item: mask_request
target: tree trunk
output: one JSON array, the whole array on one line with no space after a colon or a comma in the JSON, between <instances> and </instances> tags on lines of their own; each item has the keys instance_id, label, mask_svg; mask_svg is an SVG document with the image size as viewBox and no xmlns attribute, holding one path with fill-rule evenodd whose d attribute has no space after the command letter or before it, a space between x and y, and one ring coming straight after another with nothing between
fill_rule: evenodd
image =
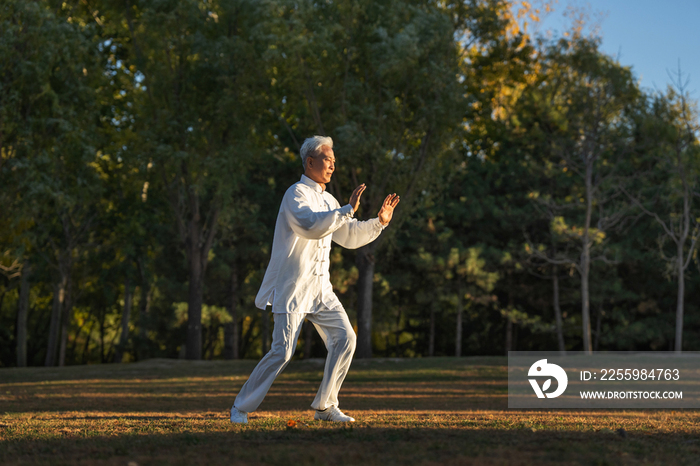
<instances>
[{"instance_id":1,"label":"tree trunk","mask_svg":"<svg viewBox=\"0 0 700 466\"><path fill-rule=\"evenodd\" d=\"M219 326L212 322L210 324L207 328L203 327L205 345L203 351L203 359L213 360L215 349L215 342L218 336L218 332Z\"/></svg>"},{"instance_id":2,"label":"tree trunk","mask_svg":"<svg viewBox=\"0 0 700 466\"><path fill-rule=\"evenodd\" d=\"M457 311L456 326L455 357L461 357L462 339L462 325L463 303L463 294L460 287L458 291Z\"/></svg>"},{"instance_id":3,"label":"tree trunk","mask_svg":"<svg viewBox=\"0 0 700 466\"><path fill-rule=\"evenodd\" d=\"M401 327L402 310L401 306L398 306L397 318L396 325L395 349L396 357L401 357L400 344L400 337L402 332Z\"/></svg>"},{"instance_id":4,"label":"tree trunk","mask_svg":"<svg viewBox=\"0 0 700 466\"><path fill-rule=\"evenodd\" d=\"M269 325L270 317L268 313L267 309L263 309L261 313L261 337L262 353L263 355L267 354L270 348L268 344L269 330Z\"/></svg>"},{"instance_id":5,"label":"tree trunk","mask_svg":"<svg viewBox=\"0 0 700 466\"><path fill-rule=\"evenodd\" d=\"M238 294L237 292L238 274L236 265L234 265L232 280L231 304L231 315L233 319L232 324L233 337L232 338L232 356L235 360L240 358L239 349L240 345L239 338L240 333L239 326L239 319L237 313Z\"/></svg>"},{"instance_id":6,"label":"tree trunk","mask_svg":"<svg viewBox=\"0 0 700 466\"><path fill-rule=\"evenodd\" d=\"M110 354L112 355L110 359L113 359L114 351L116 344L117 336L115 333L115 336L114 336L109 344L109 346L106 351L105 360L109 360L110 358Z\"/></svg>"},{"instance_id":7,"label":"tree trunk","mask_svg":"<svg viewBox=\"0 0 700 466\"><path fill-rule=\"evenodd\" d=\"M106 363L105 350L105 326L106 310L102 309L100 315L100 359L101 363Z\"/></svg>"},{"instance_id":8,"label":"tree trunk","mask_svg":"<svg viewBox=\"0 0 700 466\"><path fill-rule=\"evenodd\" d=\"M675 339L675 345L674 350L677 354L682 352L683 321L684 317L684 273L683 260L684 256L683 251L683 243L679 243L677 250L678 285L677 298L676 318Z\"/></svg>"},{"instance_id":9,"label":"tree trunk","mask_svg":"<svg viewBox=\"0 0 700 466\"><path fill-rule=\"evenodd\" d=\"M50 367L56 365L56 359L61 317L61 313L63 305L65 289L62 278L61 281L54 284L54 291L48 341L47 350L45 361L45 366Z\"/></svg>"},{"instance_id":10,"label":"tree trunk","mask_svg":"<svg viewBox=\"0 0 700 466\"><path fill-rule=\"evenodd\" d=\"M232 319L232 322L226 324L224 328L224 355L225 359L239 359L239 335L237 309L238 298L237 287L238 279L237 266L235 262L232 264L231 275L230 290L229 309L229 313Z\"/></svg>"},{"instance_id":11,"label":"tree trunk","mask_svg":"<svg viewBox=\"0 0 700 466\"><path fill-rule=\"evenodd\" d=\"M19 297L17 315L16 331L17 347L17 367L27 367L27 326L29 302L29 296L30 286L29 282L30 266L29 261L25 261L22 271Z\"/></svg>"},{"instance_id":12,"label":"tree trunk","mask_svg":"<svg viewBox=\"0 0 700 466\"><path fill-rule=\"evenodd\" d=\"M563 356L565 353L565 345L563 333L563 322L560 304L559 285L558 268L555 264L553 268L552 282L553 280L553 304L555 316L557 337L559 351Z\"/></svg>"},{"instance_id":13,"label":"tree trunk","mask_svg":"<svg viewBox=\"0 0 700 466\"><path fill-rule=\"evenodd\" d=\"M186 358L192 360L198 360L202 359L202 331L201 320L202 314L203 280L202 253L198 245L198 236L189 239L191 241L189 257L189 281L188 304L188 321L186 345ZM193 226L191 230L199 228L197 226Z\"/></svg>"},{"instance_id":14,"label":"tree trunk","mask_svg":"<svg viewBox=\"0 0 700 466\"><path fill-rule=\"evenodd\" d=\"M257 317L255 313L251 318L247 328L244 333L241 327L241 341L240 352L241 358L245 357L246 354L251 346L253 338L253 331L256 325ZM245 321L243 319L241 322L241 326L242 328Z\"/></svg>"},{"instance_id":15,"label":"tree trunk","mask_svg":"<svg viewBox=\"0 0 700 466\"><path fill-rule=\"evenodd\" d=\"M590 354L592 346L591 339L590 311L589 294L589 252L588 247L584 247L585 251L583 252L581 260L582 264L581 280L582 318L582 326L584 350L585 353Z\"/></svg>"},{"instance_id":16,"label":"tree trunk","mask_svg":"<svg viewBox=\"0 0 700 466\"><path fill-rule=\"evenodd\" d=\"M123 353L128 343L129 333L129 328L132 300L131 284L128 275L125 280L124 306L123 310L120 341L116 349L114 363L121 363L123 358Z\"/></svg>"},{"instance_id":17,"label":"tree trunk","mask_svg":"<svg viewBox=\"0 0 700 466\"><path fill-rule=\"evenodd\" d=\"M428 357L434 357L435 335L435 306L436 305L432 304L430 310L430 321L429 336Z\"/></svg>"},{"instance_id":18,"label":"tree trunk","mask_svg":"<svg viewBox=\"0 0 700 466\"><path fill-rule=\"evenodd\" d=\"M602 321L603 310L602 303L598 311L596 323L596 327L595 338L593 347L593 351L598 351L600 339L600 336Z\"/></svg>"},{"instance_id":19,"label":"tree trunk","mask_svg":"<svg viewBox=\"0 0 700 466\"><path fill-rule=\"evenodd\" d=\"M4 300L8 290L6 287L3 287L3 289L1 293L0 294L0 309L4 308L3 307Z\"/></svg>"},{"instance_id":20,"label":"tree trunk","mask_svg":"<svg viewBox=\"0 0 700 466\"><path fill-rule=\"evenodd\" d=\"M228 322L223 325L224 331L224 344L223 355L224 359L229 360L235 359L233 354L234 344L234 322Z\"/></svg>"},{"instance_id":21,"label":"tree trunk","mask_svg":"<svg viewBox=\"0 0 700 466\"><path fill-rule=\"evenodd\" d=\"M143 257L138 262L139 271L141 279L140 289L139 310L139 336L143 343L145 343L147 336L147 331L148 315L150 311L151 289L149 278L144 264Z\"/></svg>"},{"instance_id":22,"label":"tree trunk","mask_svg":"<svg viewBox=\"0 0 700 466\"><path fill-rule=\"evenodd\" d=\"M72 321L72 313L73 309L72 296L72 291L71 266L65 266L66 274L64 281L65 285L64 300L64 308L62 313L61 328L61 333L58 365L61 367L65 366L69 328Z\"/></svg>"},{"instance_id":23,"label":"tree trunk","mask_svg":"<svg viewBox=\"0 0 700 466\"><path fill-rule=\"evenodd\" d=\"M220 209L215 200L208 213L202 217L200 209L200 199L193 185L188 184L189 176L187 165L183 162L181 169L181 174L186 184L183 188L188 200L188 214L183 216L178 199L178 195L174 195L171 205L177 217L177 223L181 240L187 254L189 278L188 301L188 318L185 347L185 359L198 360L202 359L203 344L201 319L202 315L203 286L208 257L216 231Z\"/></svg>"},{"instance_id":24,"label":"tree trunk","mask_svg":"<svg viewBox=\"0 0 700 466\"><path fill-rule=\"evenodd\" d=\"M304 330L305 334L304 339L304 359L310 359L311 355L313 343L313 323L307 320L304 325L305 326Z\"/></svg>"},{"instance_id":25,"label":"tree trunk","mask_svg":"<svg viewBox=\"0 0 700 466\"><path fill-rule=\"evenodd\" d=\"M505 353L508 357L508 353L513 350L513 324L510 318L507 317L506 327L505 348Z\"/></svg>"},{"instance_id":26,"label":"tree trunk","mask_svg":"<svg viewBox=\"0 0 700 466\"><path fill-rule=\"evenodd\" d=\"M92 331L93 331L96 320L92 320L87 335L83 350L82 362L83 364L87 364L88 363L89 351L89 347L91 340Z\"/></svg>"},{"instance_id":27,"label":"tree trunk","mask_svg":"<svg viewBox=\"0 0 700 466\"><path fill-rule=\"evenodd\" d=\"M82 330L84 329L87 322L87 320L83 320L81 324L80 324L75 332L76 338L71 342L70 349L70 354L74 355L74 359L77 363L78 360L77 347L78 340L77 336L81 334ZM68 355L68 350L67 353Z\"/></svg>"},{"instance_id":28,"label":"tree trunk","mask_svg":"<svg viewBox=\"0 0 700 466\"><path fill-rule=\"evenodd\" d=\"M372 339L371 335L372 327L372 305L373 283L375 266L374 249L371 244L358 248L356 259L356 264L358 268L357 297L357 323L358 327L357 344L355 355L356 358L372 358Z\"/></svg>"},{"instance_id":29,"label":"tree trunk","mask_svg":"<svg viewBox=\"0 0 700 466\"><path fill-rule=\"evenodd\" d=\"M586 165L585 183L586 209L586 214L582 244L582 251L580 263L581 283L582 315L582 329L584 352L590 354L592 350L590 315L589 288L590 254L589 232L592 214L592 162L589 161Z\"/></svg>"}]
</instances>

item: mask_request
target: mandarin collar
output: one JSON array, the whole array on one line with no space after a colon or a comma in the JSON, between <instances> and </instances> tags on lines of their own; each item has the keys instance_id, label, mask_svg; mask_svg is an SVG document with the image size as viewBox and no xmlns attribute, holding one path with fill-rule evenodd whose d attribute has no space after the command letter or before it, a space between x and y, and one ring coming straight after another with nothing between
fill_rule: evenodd
<instances>
[{"instance_id":1,"label":"mandarin collar","mask_svg":"<svg viewBox=\"0 0 700 466\"><path fill-rule=\"evenodd\" d=\"M313 188L314 188L315 191L319 193L323 193L324 190L319 183L316 182L310 178L303 174L301 176L301 182Z\"/></svg>"}]
</instances>

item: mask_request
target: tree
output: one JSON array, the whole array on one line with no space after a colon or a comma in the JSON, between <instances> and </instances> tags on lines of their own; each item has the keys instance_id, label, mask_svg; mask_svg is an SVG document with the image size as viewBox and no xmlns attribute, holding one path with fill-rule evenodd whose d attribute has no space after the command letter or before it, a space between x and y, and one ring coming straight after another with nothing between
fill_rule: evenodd
<instances>
[{"instance_id":1,"label":"tree","mask_svg":"<svg viewBox=\"0 0 700 466\"><path fill-rule=\"evenodd\" d=\"M15 215L13 221L26 224L20 237L28 240L57 273L46 365L64 364L73 303L73 267L76 257L84 246L94 218L94 205L100 194L101 184L91 163L94 159L100 108L96 93L105 78L100 69L103 62L91 38L90 31L63 20L41 2L12 2L4 5L2 11L2 63L13 63L13 67L3 67L0 120L1 149L9 170L2 175L11 175L11 182L7 184L15 193L11 207L22 214Z\"/></svg>"},{"instance_id":2,"label":"tree","mask_svg":"<svg viewBox=\"0 0 700 466\"><path fill-rule=\"evenodd\" d=\"M478 256L482 253L479 248L470 248L464 251L454 248L450 252L449 264L454 264L457 284L457 300L456 309L457 313L456 326L455 356L461 356L462 346L462 315L464 308L464 299L466 298L467 306L474 304L487 305L495 300L491 293L498 278L498 273L485 271L486 261Z\"/></svg>"},{"instance_id":3,"label":"tree","mask_svg":"<svg viewBox=\"0 0 700 466\"><path fill-rule=\"evenodd\" d=\"M358 330L357 357L371 357L373 284L375 279L376 258L392 234L402 223L423 189L433 189L436 178L432 169L439 158L449 150L461 119L462 88L459 82L459 52L454 36L473 26L470 32L477 36L485 29L471 23L487 22L486 14L476 18L468 16L481 8L480 2L467 2L472 11L460 4L439 6L430 1L343 1L330 3L280 2L279 12L271 26L279 41L269 53L271 76L277 98L272 101L271 109L283 125L280 137L293 146L305 135L324 134L334 137L338 158L337 171L329 189L339 199L363 181L370 187L363 196L359 215L374 215L388 192L400 192L403 201L391 227L379 239L357 250L356 263L359 274L357 282L357 316Z\"/></svg>"},{"instance_id":4,"label":"tree","mask_svg":"<svg viewBox=\"0 0 700 466\"><path fill-rule=\"evenodd\" d=\"M18 304L16 331L17 337L17 367L27 367L27 325L29 305L29 299L30 285L29 281L30 271L30 265L29 261L25 261L22 272Z\"/></svg>"},{"instance_id":5,"label":"tree","mask_svg":"<svg viewBox=\"0 0 700 466\"><path fill-rule=\"evenodd\" d=\"M663 258L669 265L677 280L674 351L682 352L685 291L685 272L694 254L700 232L700 219L695 212L697 200L700 195L700 150L698 135L697 111L690 100L679 71L677 85L665 95L658 95L653 99L647 115L642 117L637 135L643 154L634 168L637 173L631 176L628 188L623 185L621 189L635 206L652 218L664 230L659 240L659 250ZM664 251L664 243L668 238L675 247L675 255L668 257Z\"/></svg>"},{"instance_id":6,"label":"tree","mask_svg":"<svg viewBox=\"0 0 700 466\"><path fill-rule=\"evenodd\" d=\"M596 42L584 38L571 41L561 40L548 49L548 69L543 71L540 83L527 102L534 114L537 127L547 135L549 157L568 180L570 192L569 197L549 200L580 226L571 225L562 217L562 233L579 243L575 257L565 257L559 252L556 258L539 255L542 259L556 265L573 265L578 272L581 280L581 300L582 330L584 351L592 352L589 279L592 260L610 261L603 252L593 258L590 253L595 245L603 245L606 232L615 227L620 227L628 217L627 205L620 201L617 185L620 167L631 150L628 138L631 132L631 108L640 94L629 71L598 51Z\"/></svg>"},{"instance_id":7,"label":"tree","mask_svg":"<svg viewBox=\"0 0 700 466\"><path fill-rule=\"evenodd\" d=\"M258 156L255 142L267 136L255 125L265 95L257 64L265 41L251 39L262 6L248 1L222 2L205 2L194 0L181 0L155 4L126 2L126 7L105 5L107 20L114 25L122 25L117 35L128 50L128 62L134 65L135 89L133 156L143 158L160 175L159 184L149 186L150 190L162 189L168 198L177 232L186 255L189 281L186 353L188 359L200 359L202 355L202 336L201 315L205 273L222 210L244 194L239 188L241 180L247 176L251 158Z\"/></svg>"}]
</instances>

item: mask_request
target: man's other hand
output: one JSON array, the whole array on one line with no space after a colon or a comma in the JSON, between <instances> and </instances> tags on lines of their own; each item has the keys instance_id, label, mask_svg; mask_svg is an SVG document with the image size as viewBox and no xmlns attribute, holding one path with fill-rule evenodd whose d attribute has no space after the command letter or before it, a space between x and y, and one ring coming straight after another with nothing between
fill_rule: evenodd
<instances>
[{"instance_id":1,"label":"man's other hand","mask_svg":"<svg viewBox=\"0 0 700 466\"><path fill-rule=\"evenodd\" d=\"M350 197L349 203L353 209L356 214L360 204L360 199L362 194L366 188L366 186L364 183L356 187Z\"/></svg>"},{"instance_id":2,"label":"man's other hand","mask_svg":"<svg viewBox=\"0 0 700 466\"><path fill-rule=\"evenodd\" d=\"M378 214L379 221L385 226L391 221L395 207L397 206L400 201L399 197L395 192L394 194L390 194L386 197Z\"/></svg>"}]
</instances>

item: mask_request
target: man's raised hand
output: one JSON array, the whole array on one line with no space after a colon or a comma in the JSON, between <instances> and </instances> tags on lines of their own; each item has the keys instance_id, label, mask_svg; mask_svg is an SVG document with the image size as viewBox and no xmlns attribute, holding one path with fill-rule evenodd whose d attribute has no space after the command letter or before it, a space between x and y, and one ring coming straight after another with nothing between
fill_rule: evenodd
<instances>
[{"instance_id":1,"label":"man's raised hand","mask_svg":"<svg viewBox=\"0 0 700 466\"><path fill-rule=\"evenodd\" d=\"M385 226L390 222L393 216L393 211L400 201L399 197L395 192L394 194L390 194L386 197L378 214L379 221Z\"/></svg>"},{"instance_id":2,"label":"man's raised hand","mask_svg":"<svg viewBox=\"0 0 700 466\"><path fill-rule=\"evenodd\" d=\"M364 183L356 187L350 197L349 203L353 209L356 214L360 204L360 198L366 187Z\"/></svg>"}]
</instances>

